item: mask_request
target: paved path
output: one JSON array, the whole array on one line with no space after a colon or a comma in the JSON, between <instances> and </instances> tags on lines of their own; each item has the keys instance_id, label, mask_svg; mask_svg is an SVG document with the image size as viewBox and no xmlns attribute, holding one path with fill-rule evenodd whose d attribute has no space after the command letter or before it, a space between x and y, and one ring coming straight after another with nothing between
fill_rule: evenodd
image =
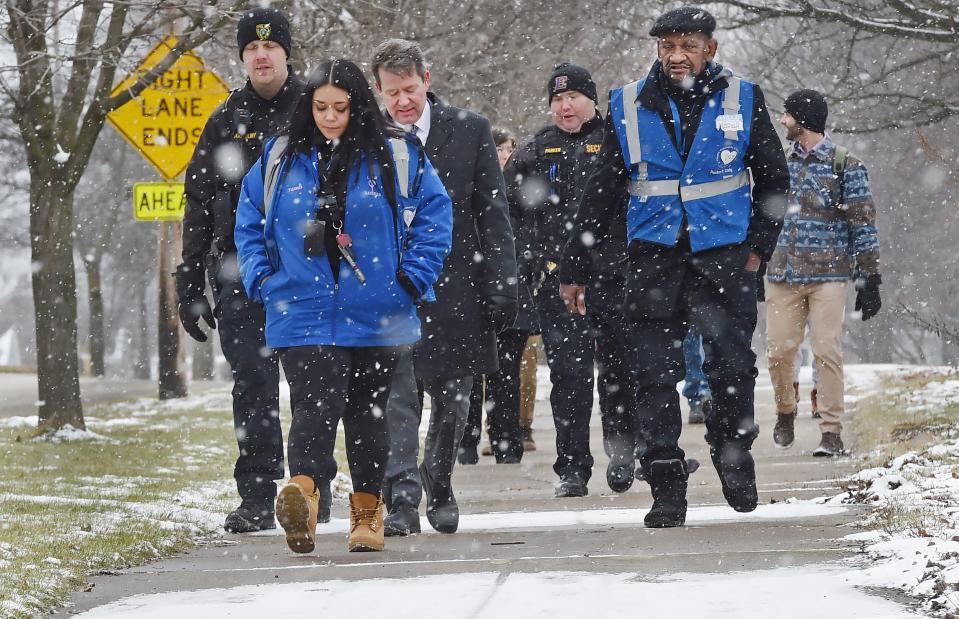
<instances>
[{"instance_id":1,"label":"paved path","mask_svg":"<svg viewBox=\"0 0 959 619\"><path fill-rule=\"evenodd\" d=\"M842 540L856 512L789 500L839 494L835 479L855 469L852 459L813 459L809 454L818 442L818 429L804 400L797 426L797 445L785 452L772 447L772 393L767 379L757 390L758 415L763 431L755 446L761 505L752 515L735 514L725 503L702 437L703 426L685 427L682 441L690 456L699 458L704 466L690 479L690 510L687 526L677 529L645 529L641 521L651 502L647 484L639 483L622 496L608 491L597 418L594 413L593 453L598 455L588 498L553 499L553 430L547 401L538 401L533 432L540 448L517 465L498 465L483 457L479 465L457 467L454 480L463 515L459 534L436 535L423 517L423 535L389 540L383 553L347 553L345 504L334 505L334 521L320 527L315 553L302 557L289 552L280 534L226 537L232 544L207 546L173 559L93 579L94 590L73 595L73 607L61 617L139 594L192 591L194 597L139 598L91 615L112 617L193 616L315 616L361 604L365 596L388 616L501 617L521 614L513 599L533 616L584 616L576 608L612 616L643 616L662 605L666 616L743 616L810 617L834 611L851 616L904 616L902 606L845 585L839 560L853 555L854 545ZM290 603L300 595L321 596L299 611L284 615L283 599ZM212 589L268 584L280 587L236 588L231 593ZM659 581L691 580L677 590ZM266 601L269 591L282 597Z\"/></svg>"}]
</instances>

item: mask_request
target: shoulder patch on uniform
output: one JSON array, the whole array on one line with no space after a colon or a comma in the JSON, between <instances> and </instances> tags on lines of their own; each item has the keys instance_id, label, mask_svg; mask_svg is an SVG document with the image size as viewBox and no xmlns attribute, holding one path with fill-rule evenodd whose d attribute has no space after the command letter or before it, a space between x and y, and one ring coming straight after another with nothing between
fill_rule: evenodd
<instances>
[{"instance_id":1,"label":"shoulder patch on uniform","mask_svg":"<svg viewBox=\"0 0 959 619\"><path fill-rule=\"evenodd\" d=\"M586 153L593 154L600 152L601 148L601 144L586 144L585 149Z\"/></svg>"}]
</instances>

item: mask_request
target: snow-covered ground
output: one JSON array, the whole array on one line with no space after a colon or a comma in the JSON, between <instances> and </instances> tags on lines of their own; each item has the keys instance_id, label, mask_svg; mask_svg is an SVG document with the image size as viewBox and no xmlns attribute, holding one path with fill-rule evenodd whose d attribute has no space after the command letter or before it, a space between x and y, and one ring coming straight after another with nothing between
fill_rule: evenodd
<instances>
[{"instance_id":1,"label":"snow-covered ground","mask_svg":"<svg viewBox=\"0 0 959 619\"><path fill-rule=\"evenodd\" d=\"M778 619L810 619L822 617L886 619L915 617L893 603L858 590L851 574L836 568L809 569L797 568L709 575L697 574L673 574L664 578L645 578L638 574L598 574L575 572L504 573L489 572L409 578L264 585L131 597L77 616L86 619L165 619L169 617L222 617L260 619L264 616L283 617L356 617L358 600L371 600L374 609L393 619L422 619L426 617L467 617L483 619L502 619L512 617L626 617L738 618L774 616ZM409 603L392 603L396 600L417 601Z\"/></svg>"}]
</instances>

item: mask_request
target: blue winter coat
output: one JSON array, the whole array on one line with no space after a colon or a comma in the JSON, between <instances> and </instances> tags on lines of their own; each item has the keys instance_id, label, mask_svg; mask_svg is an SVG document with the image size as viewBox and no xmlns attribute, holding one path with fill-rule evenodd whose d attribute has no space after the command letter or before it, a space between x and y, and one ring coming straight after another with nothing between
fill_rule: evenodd
<instances>
[{"instance_id":1,"label":"blue winter coat","mask_svg":"<svg viewBox=\"0 0 959 619\"><path fill-rule=\"evenodd\" d=\"M356 347L406 345L420 339L420 322L416 312L416 302L433 298L432 287L451 248L452 208L450 199L427 157L421 157L417 147L407 142L410 158L410 197L403 198L397 182L396 197L401 213L396 215L383 189L378 165L371 181L367 163L361 160L349 176L344 219L345 232L351 236L354 254L367 282L361 284L345 260L339 260L339 280L335 282L327 256L311 257L304 253L304 231L307 220L315 216L317 191L320 181L316 166L317 154L295 154L283 160L272 203L264 214L264 169L273 141L244 178L237 210L235 234L241 278L249 298L261 301L266 311L266 343L273 348L313 345L330 345ZM403 269L420 293L420 299L415 299L397 282L396 270Z\"/></svg>"}]
</instances>

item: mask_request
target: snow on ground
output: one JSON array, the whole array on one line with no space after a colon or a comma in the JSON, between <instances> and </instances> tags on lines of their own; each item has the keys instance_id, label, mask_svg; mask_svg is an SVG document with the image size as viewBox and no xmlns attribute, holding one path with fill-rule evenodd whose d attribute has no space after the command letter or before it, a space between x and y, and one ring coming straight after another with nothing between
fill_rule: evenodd
<instances>
[{"instance_id":1,"label":"snow on ground","mask_svg":"<svg viewBox=\"0 0 959 619\"><path fill-rule=\"evenodd\" d=\"M554 530L566 527L600 527L620 525L643 526L643 518L648 510L644 509L605 509L549 511L529 511L464 514L460 517L459 531L479 531L541 529ZM819 503L804 501L796 501L761 505L752 513L739 513L724 505L692 506L687 512L686 526L696 526L719 522L784 520L832 515L846 510L840 503ZM317 534L349 533L349 519L333 519L329 523L317 525ZM423 535L436 534L424 516L421 520ZM251 535L283 535L281 528L270 531L264 531Z\"/></svg>"},{"instance_id":2,"label":"snow on ground","mask_svg":"<svg viewBox=\"0 0 959 619\"><path fill-rule=\"evenodd\" d=\"M875 508L862 524L871 530L846 538L860 543L873 565L857 574L857 585L897 588L921 600L925 610L943 615L959 612L959 418L948 427L940 429L941 441L919 453L911 452L897 457L883 467L862 470L846 480L850 490L829 500L830 504L863 503ZM847 382L851 378L859 397L875 393L883 376L900 377L921 373L942 378L919 389L883 388L884 396L896 397L907 403L907 412L944 411L947 406L959 403L959 377L954 369L883 366L854 366L852 373L847 367Z\"/></svg>"},{"instance_id":3,"label":"snow on ground","mask_svg":"<svg viewBox=\"0 0 959 619\"><path fill-rule=\"evenodd\" d=\"M812 617L868 617L875 619L914 617L894 603L858 590L846 571L835 567L781 569L755 572L708 575L678 574L652 579L638 573L598 574L575 572L505 573L477 573L409 578L266 585L136 596L77 615L86 619L223 617L260 619L264 616L291 617L355 616L359 599L375 601L375 607L393 619L436 617L470 617L497 619L516 616L537 617L734 617L742 619L775 616L779 619L808 619ZM390 600L419 600L423 603L395 604Z\"/></svg>"}]
</instances>

